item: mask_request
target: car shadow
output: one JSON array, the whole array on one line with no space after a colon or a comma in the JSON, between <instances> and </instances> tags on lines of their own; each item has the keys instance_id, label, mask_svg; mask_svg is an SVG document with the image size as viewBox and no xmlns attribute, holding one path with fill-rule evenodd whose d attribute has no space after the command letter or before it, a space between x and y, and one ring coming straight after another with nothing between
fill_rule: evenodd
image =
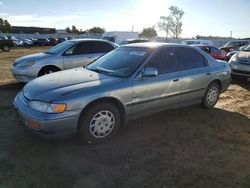
<instances>
[{"instance_id":1,"label":"car shadow","mask_svg":"<svg viewBox=\"0 0 250 188\"><path fill-rule=\"evenodd\" d=\"M237 77L233 77L232 82L230 83L235 84L236 84L249 91L250 91L250 81L247 81L246 78Z\"/></svg>"},{"instance_id":2,"label":"car shadow","mask_svg":"<svg viewBox=\"0 0 250 188\"><path fill-rule=\"evenodd\" d=\"M249 117L236 112L232 112L217 108L205 110L197 106L193 106L185 108L165 111L130 122L119 130L118 134L109 141L98 144L88 145L76 138L72 138L59 140L47 140L34 135L23 127L11 112L2 115L0 119L0 139L4 142L0 146L2 151L8 158L8 164L16 164L12 167L15 174L13 175L24 177L33 174L32 178L36 180L38 185L44 182L39 179L41 172L46 179L48 174L51 174L62 182L69 186L77 180L80 186L78 187L91 187L95 182L100 187L108 185L104 187L117 187L117 181L120 187L134 187L131 185L141 185L145 183L156 185L159 181L161 188L162 183L174 184L178 180L178 184L185 185L185 182L194 180L192 183L198 187L203 187L198 183L206 182L206 178L203 174L210 176L213 181L220 182L215 172L220 172L221 176L227 175L226 169L228 165L235 167L236 165L235 174L230 174L230 179L238 173L237 166L239 159L239 148L250 145L250 134ZM197 175L201 174L196 182ZM136 183L132 180L136 177ZM52 183L57 183L54 179Z\"/></svg>"},{"instance_id":3,"label":"car shadow","mask_svg":"<svg viewBox=\"0 0 250 188\"><path fill-rule=\"evenodd\" d=\"M27 83L22 83L10 82L12 83L0 84L0 89L14 90L18 90L22 89L25 85Z\"/></svg>"}]
</instances>

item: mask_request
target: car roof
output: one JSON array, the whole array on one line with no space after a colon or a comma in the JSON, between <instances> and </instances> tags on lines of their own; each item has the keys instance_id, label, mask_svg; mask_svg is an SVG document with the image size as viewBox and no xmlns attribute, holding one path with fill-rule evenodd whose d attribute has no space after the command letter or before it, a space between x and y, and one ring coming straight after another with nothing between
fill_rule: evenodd
<instances>
[{"instance_id":1,"label":"car roof","mask_svg":"<svg viewBox=\"0 0 250 188\"><path fill-rule=\"evenodd\" d=\"M110 41L100 39L96 39L89 38L85 39L72 39L68 41L72 41L77 42L82 41L99 41L104 42L108 42Z\"/></svg>"},{"instance_id":2,"label":"car roof","mask_svg":"<svg viewBox=\"0 0 250 188\"><path fill-rule=\"evenodd\" d=\"M124 47L137 47L146 48L150 48L154 49L159 48L165 46L182 47L180 46L185 47L190 47L187 45L172 43L168 43L152 42L144 42L146 43L142 42L144 43L135 43L124 45Z\"/></svg>"}]
</instances>

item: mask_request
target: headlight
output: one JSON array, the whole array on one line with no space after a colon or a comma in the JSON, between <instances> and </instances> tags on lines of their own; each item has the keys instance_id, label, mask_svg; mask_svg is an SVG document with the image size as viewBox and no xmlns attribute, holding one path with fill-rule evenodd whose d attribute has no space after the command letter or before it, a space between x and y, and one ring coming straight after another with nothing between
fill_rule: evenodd
<instances>
[{"instance_id":1,"label":"headlight","mask_svg":"<svg viewBox=\"0 0 250 188\"><path fill-rule=\"evenodd\" d=\"M233 62L237 61L237 55L235 55L237 54L233 55L229 61L230 62L228 63Z\"/></svg>"},{"instance_id":2,"label":"headlight","mask_svg":"<svg viewBox=\"0 0 250 188\"><path fill-rule=\"evenodd\" d=\"M27 62L23 62L18 64L17 67L30 67L34 65L36 63L34 61L31 61Z\"/></svg>"},{"instance_id":3,"label":"headlight","mask_svg":"<svg viewBox=\"0 0 250 188\"><path fill-rule=\"evenodd\" d=\"M66 104L52 104L44 102L38 101L30 101L28 105L29 105L29 107L37 111L47 113L61 113L65 111L66 109Z\"/></svg>"}]
</instances>

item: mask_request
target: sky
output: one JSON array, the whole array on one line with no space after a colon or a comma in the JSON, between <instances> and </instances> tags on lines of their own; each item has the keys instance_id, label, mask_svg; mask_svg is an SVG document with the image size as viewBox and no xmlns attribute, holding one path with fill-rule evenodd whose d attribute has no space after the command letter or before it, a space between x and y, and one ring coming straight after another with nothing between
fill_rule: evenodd
<instances>
[{"instance_id":1,"label":"sky","mask_svg":"<svg viewBox=\"0 0 250 188\"><path fill-rule=\"evenodd\" d=\"M28 26L51 27L58 29L64 29L68 26L74 25L79 29L85 30L95 26L102 27L109 31L131 31L133 27L135 31L141 32L143 28L155 26L159 36L164 36L164 32L160 31L157 26L160 16L169 16L169 7L173 5L184 11L184 15L182 19L183 24L181 37L194 37L197 35L209 36L208 35L229 37L232 30L232 37L241 38L250 37L250 0L239 0L235 1L227 0L70 0L0 0L0 18L7 19L11 25L20 26Z\"/></svg>"}]
</instances>

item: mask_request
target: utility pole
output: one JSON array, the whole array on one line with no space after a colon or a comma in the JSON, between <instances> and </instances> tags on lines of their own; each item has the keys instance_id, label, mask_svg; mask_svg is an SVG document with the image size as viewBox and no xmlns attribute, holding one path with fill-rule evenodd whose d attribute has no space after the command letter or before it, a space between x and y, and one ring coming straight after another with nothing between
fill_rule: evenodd
<instances>
[{"instance_id":1,"label":"utility pole","mask_svg":"<svg viewBox=\"0 0 250 188\"><path fill-rule=\"evenodd\" d=\"M134 25L132 25L132 29L131 32L135 31L134 30Z\"/></svg>"},{"instance_id":2,"label":"utility pole","mask_svg":"<svg viewBox=\"0 0 250 188\"><path fill-rule=\"evenodd\" d=\"M233 31L230 31L230 38L232 38L232 35Z\"/></svg>"}]
</instances>

